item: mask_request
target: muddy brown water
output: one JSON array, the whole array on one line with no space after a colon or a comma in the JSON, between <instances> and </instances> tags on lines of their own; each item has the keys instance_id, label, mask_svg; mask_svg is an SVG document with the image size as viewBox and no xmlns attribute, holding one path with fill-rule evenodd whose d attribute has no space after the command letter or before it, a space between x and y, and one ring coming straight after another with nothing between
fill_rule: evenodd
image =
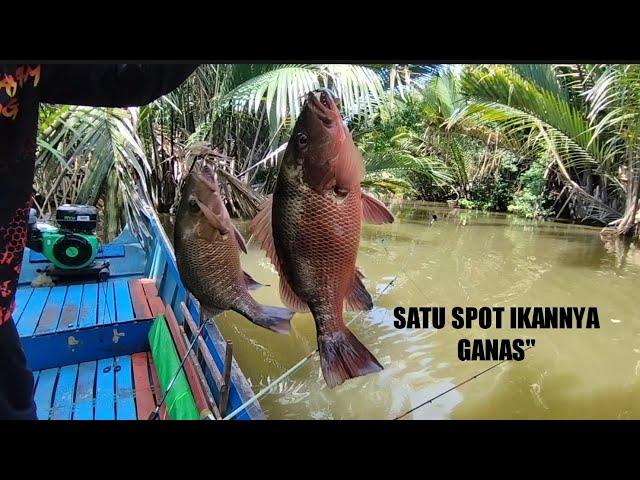
<instances>
[{"instance_id":1,"label":"muddy brown water","mask_svg":"<svg viewBox=\"0 0 640 480\"><path fill-rule=\"evenodd\" d=\"M521 362L507 362L406 417L410 419L640 419L640 317L637 306L640 287L640 250L632 246L602 243L598 228L527 220L509 215L456 209L440 204L405 202L391 206L398 220L391 226L364 225L358 262L366 276L365 284L375 301L375 309L364 314L346 313L347 321L358 315L350 327L386 368L382 372L349 381L331 390L322 379L317 354L259 401L267 416L273 419L390 419L492 365L492 362L461 362L458 357L459 338L536 338L536 345ZM295 314L291 337L281 336L262 329L233 312L226 312L215 319L224 336L234 342L234 356L256 392L317 347L311 314ZM455 329L450 326L450 309L455 306L597 306L601 328L593 330L511 330L506 322L504 329ZM263 253L250 241L248 255L242 255L243 268L262 284L270 284L253 293L259 302L282 306L278 294L278 276ZM441 306L447 308L447 323L443 329L395 329L393 309L397 306ZM248 240L246 221L237 224ZM394 284L381 294L395 276ZM431 226L432 214L439 219Z\"/></svg>"}]
</instances>

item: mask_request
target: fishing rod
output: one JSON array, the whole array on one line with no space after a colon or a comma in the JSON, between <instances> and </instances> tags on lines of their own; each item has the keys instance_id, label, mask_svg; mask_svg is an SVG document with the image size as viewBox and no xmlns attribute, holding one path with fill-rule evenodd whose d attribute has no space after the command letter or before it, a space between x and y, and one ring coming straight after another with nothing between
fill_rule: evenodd
<instances>
[{"instance_id":1,"label":"fishing rod","mask_svg":"<svg viewBox=\"0 0 640 480\"><path fill-rule=\"evenodd\" d=\"M210 320L204 319L203 315L203 320L190 345L182 360L180 365L174 374L171 380L168 385L166 390L163 395L161 401L152 412L147 420L155 420L159 419L159 411L166 399L166 398L179 374L182 370L184 365L190 354L194 346L201 334L203 330L206 325Z\"/></svg>"},{"instance_id":2,"label":"fishing rod","mask_svg":"<svg viewBox=\"0 0 640 480\"><path fill-rule=\"evenodd\" d=\"M422 407L432 402L450 392L457 389L463 385L477 378L491 370L506 362L511 360L505 359L494 365L478 373L458 384L435 396L422 403L417 406L394 418L393 420L398 420L408 415ZM530 346L526 348L525 347L524 352L534 347Z\"/></svg>"}]
</instances>

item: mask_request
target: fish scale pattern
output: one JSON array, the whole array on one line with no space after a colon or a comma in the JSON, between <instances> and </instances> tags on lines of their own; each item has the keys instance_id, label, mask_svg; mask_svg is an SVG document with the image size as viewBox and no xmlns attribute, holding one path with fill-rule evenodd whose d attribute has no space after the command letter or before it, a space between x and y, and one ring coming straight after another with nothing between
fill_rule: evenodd
<instances>
[{"instance_id":1,"label":"fish scale pattern","mask_svg":"<svg viewBox=\"0 0 640 480\"><path fill-rule=\"evenodd\" d=\"M361 223L361 200L359 187L348 193L346 197L338 200L328 195L319 195L303 183L295 185L288 184L283 176L283 180L274 193L273 217L273 233L276 252L287 282L297 297L314 311L319 328L332 330L343 324L343 305L351 290L356 273L356 260L359 246ZM285 288L283 299L287 293Z\"/></svg>"},{"instance_id":2,"label":"fish scale pattern","mask_svg":"<svg viewBox=\"0 0 640 480\"><path fill-rule=\"evenodd\" d=\"M247 296L239 258L239 250L234 234L229 234L226 240L208 241L194 236L179 240L180 244L177 248L181 253L177 258L178 267L185 285L202 304L210 308L231 309L248 300L243 297Z\"/></svg>"}]
</instances>

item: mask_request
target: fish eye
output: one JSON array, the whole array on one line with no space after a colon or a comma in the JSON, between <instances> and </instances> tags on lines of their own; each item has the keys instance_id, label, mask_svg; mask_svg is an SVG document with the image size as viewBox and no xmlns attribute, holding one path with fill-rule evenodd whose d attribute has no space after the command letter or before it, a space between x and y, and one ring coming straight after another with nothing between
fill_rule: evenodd
<instances>
[{"instance_id":1,"label":"fish eye","mask_svg":"<svg viewBox=\"0 0 640 480\"><path fill-rule=\"evenodd\" d=\"M189 208L191 212L195 212L199 211L199 207L196 200L193 196L191 196L188 201Z\"/></svg>"},{"instance_id":2,"label":"fish eye","mask_svg":"<svg viewBox=\"0 0 640 480\"><path fill-rule=\"evenodd\" d=\"M301 133L300 132L297 136L297 140L298 146L303 148L306 147L306 146L308 142L308 138L305 134Z\"/></svg>"}]
</instances>

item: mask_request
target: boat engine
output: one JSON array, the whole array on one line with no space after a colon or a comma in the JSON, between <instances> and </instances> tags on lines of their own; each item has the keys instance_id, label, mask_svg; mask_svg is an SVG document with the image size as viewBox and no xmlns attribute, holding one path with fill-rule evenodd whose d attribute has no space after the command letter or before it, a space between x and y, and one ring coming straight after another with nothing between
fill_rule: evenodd
<instances>
[{"instance_id":1,"label":"boat engine","mask_svg":"<svg viewBox=\"0 0 640 480\"><path fill-rule=\"evenodd\" d=\"M31 208L29 216L27 234L27 246L31 249L42 254L47 260L53 264L54 268L49 267L44 271L53 276L83 275L96 273L101 280L106 280L109 276L108 263L96 264L95 260L100 247L100 243L95 233L97 225L97 210L95 206L63 204L56 210L56 220L58 227L36 222L36 211Z\"/></svg>"}]
</instances>

